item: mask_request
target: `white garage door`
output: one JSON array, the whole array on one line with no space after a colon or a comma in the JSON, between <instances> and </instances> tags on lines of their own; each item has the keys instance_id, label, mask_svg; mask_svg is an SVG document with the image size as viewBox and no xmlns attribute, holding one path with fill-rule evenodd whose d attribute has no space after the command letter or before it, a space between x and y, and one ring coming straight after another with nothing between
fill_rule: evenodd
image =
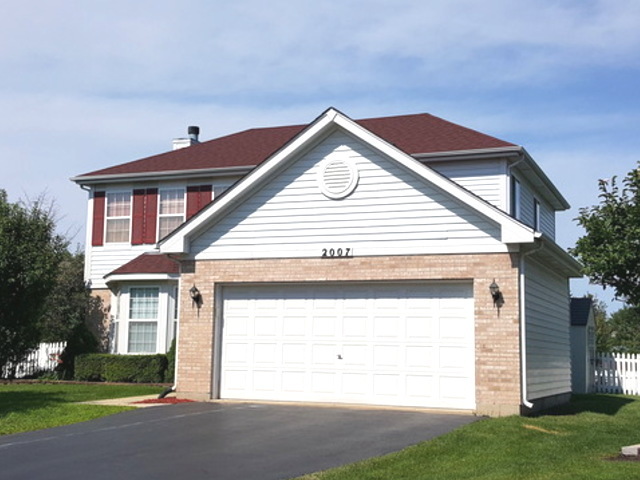
<instances>
[{"instance_id":1,"label":"white garage door","mask_svg":"<svg viewBox=\"0 0 640 480\"><path fill-rule=\"evenodd\" d=\"M221 398L351 403L471 409L475 407L474 349L472 288L470 284L340 284L326 285L307 284L294 286L290 285L223 287L223 313L219 378Z\"/></svg>"}]
</instances>

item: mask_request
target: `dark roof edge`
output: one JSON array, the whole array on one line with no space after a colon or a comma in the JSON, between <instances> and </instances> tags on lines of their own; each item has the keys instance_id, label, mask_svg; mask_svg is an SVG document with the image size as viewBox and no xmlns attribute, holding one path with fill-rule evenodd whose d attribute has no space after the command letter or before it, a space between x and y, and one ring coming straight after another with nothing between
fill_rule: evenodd
<instances>
[{"instance_id":1,"label":"dark roof edge","mask_svg":"<svg viewBox=\"0 0 640 480\"><path fill-rule=\"evenodd\" d=\"M189 177L189 178L198 177L222 176L238 174L245 174L255 168L255 164L250 166L210 168L204 169L192 169L167 171L147 172L120 174L90 175L82 175L70 178L71 181L81 185L88 185L111 182L120 183L143 178L150 180L158 179L165 180L175 179Z\"/></svg>"}]
</instances>

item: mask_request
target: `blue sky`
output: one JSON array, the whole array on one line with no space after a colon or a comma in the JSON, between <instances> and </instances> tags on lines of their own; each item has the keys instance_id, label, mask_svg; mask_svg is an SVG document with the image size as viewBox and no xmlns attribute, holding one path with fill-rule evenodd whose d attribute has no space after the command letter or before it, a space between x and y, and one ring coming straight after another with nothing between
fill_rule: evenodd
<instances>
[{"instance_id":1,"label":"blue sky","mask_svg":"<svg viewBox=\"0 0 640 480\"><path fill-rule=\"evenodd\" d=\"M525 2L512 0L349 0L320 2L316 0L152 1L95 0L90 2L52 0L47 2L17 2L4 9L0 22L0 182L12 201L46 192L57 204L61 229L83 244L87 194L69 180L70 176L169 150L172 138L186 135L187 125L200 125L202 140L253 127L309 122L331 105L355 118L426 112L524 146L568 199L573 209L558 215L558 243L567 249L582 233L573 220L579 208L597 203L597 179L626 174L638 162L640 113L640 3L636 0L545 0ZM608 302L611 296L581 280L571 284L574 295L592 292Z\"/></svg>"}]
</instances>

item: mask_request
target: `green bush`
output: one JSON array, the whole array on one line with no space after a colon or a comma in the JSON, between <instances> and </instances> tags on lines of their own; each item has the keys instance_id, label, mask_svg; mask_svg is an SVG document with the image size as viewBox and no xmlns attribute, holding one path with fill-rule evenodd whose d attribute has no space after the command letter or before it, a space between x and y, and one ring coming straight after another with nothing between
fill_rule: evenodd
<instances>
[{"instance_id":1,"label":"green bush","mask_svg":"<svg viewBox=\"0 0 640 480\"><path fill-rule=\"evenodd\" d=\"M173 383L175 379L174 378L175 368L176 346L176 339L174 338L172 342L169 350L166 355L168 364L167 367L167 371L165 377L165 382L169 383Z\"/></svg>"},{"instance_id":2,"label":"green bush","mask_svg":"<svg viewBox=\"0 0 640 480\"><path fill-rule=\"evenodd\" d=\"M96 381L142 383L160 383L164 381L167 370L167 356L162 354L152 355L125 355L103 354L85 354L75 357L75 379L83 381Z\"/></svg>"}]
</instances>

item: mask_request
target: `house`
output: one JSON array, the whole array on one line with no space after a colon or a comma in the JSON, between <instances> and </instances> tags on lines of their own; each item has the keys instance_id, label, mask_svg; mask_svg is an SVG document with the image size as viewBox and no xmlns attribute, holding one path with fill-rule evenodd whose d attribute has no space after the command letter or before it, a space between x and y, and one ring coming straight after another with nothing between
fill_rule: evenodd
<instances>
[{"instance_id":1,"label":"house","mask_svg":"<svg viewBox=\"0 0 640 480\"><path fill-rule=\"evenodd\" d=\"M190 138L175 141L173 151L77 176L73 180L89 192L86 266L94 294L110 305L110 350L121 353L164 352L177 335L177 394L198 399L243 399L307 402L332 402L474 410L478 414L502 415L526 412L566 401L571 393L569 279L580 275L580 265L555 243L555 212L569 208L569 204L524 148L426 114L354 120L331 107L307 125L253 129L200 143L197 128L190 128Z\"/></svg>"},{"instance_id":2,"label":"house","mask_svg":"<svg viewBox=\"0 0 640 480\"><path fill-rule=\"evenodd\" d=\"M592 298L588 297L582 298L571 298L570 305L570 314L571 326L570 330L571 352L572 376L572 389L573 393L580 394L593 393L595 389L596 340L596 328Z\"/></svg>"}]
</instances>

